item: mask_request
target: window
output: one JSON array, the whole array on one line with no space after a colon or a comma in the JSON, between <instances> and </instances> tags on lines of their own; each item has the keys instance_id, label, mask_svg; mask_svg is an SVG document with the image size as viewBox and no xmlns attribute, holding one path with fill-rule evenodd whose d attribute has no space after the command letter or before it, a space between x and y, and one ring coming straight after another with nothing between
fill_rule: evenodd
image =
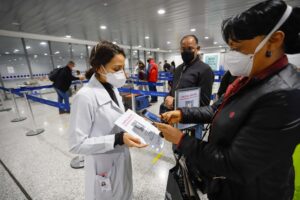
<instances>
[{"instance_id":1,"label":"window","mask_svg":"<svg viewBox=\"0 0 300 200\"><path fill-rule=\"evenodd\" d=\"M23 83L25 79L31 78L30 77L30 75L27 63L25 58L23 46L20 38L16 38L10 37L0 36L0 71L5 87L15 87L19 84ZM26 47L29 48L29 46Z\"/></svg>"}]
</instances>

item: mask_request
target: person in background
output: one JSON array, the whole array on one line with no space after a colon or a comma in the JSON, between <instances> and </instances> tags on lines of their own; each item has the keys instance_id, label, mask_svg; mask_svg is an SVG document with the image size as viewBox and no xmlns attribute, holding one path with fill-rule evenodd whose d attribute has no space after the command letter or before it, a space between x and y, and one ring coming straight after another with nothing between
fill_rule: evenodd
<instances>
[{"instance_id":1,"label":"person in background","mask_svg":"<svg viewBox=\"0 0 300 200\"><path fill-rule=\"evenodd\" d=\"M218 99L225 93L227 88L230 84L234 82L234 80L238 77L236 76L232 76L230 72L231 71L226 71L221 80L220 86L217 93L217 99Z\"/></svg>"},{"instance_id":2,"label":"person in background","mask_svg":"<svg viewBox=\"0 0 300 200\"><path fill-rule=\"evenodd\" d=\"M158 69L157 65L154 60L153 58L149 58L148 61L149 59L149 69L148 80L149 84L148 82L149 91L157 92L157 90L156 85L153 85L157 83L158 79ZM151 96L151 101L149 102L154 103L155 103L159 100L157 100L157 96Z\"/></svg>"},{"instance_id":3,"label":"person in background","mask_svg":"<svg viewBox=\"0 0 300 200\"><path fill-rule=\"evenodd\" d=\"M171 64L170 72L174 74L176 66L174 61L172 61Z\"/></svg>"},{"instance_id":4,"label":"person in background","mask_svg":"<svg viewBox=\"0 0 300 200\"><path fill-rule=\"evenodd\" d=\"M170 72L171 66L167 61L168 60L163 61L165 62L163 66L164 72Z\"/></svg>"},{"instance_id":5,"label":"person in background","mask_svg":"<svg viewBox=\"0 0 300 200\"><path fill-rule=\"evenodd\" d=\"M206 64L201 61L198 54L201 47L198 44L198 38L194 35L186 35L181 39L180 44L181 58L182 56L183 63L175 69L174 77L172 86L168 96L165 99L164 104L160 108L160 114L174 109L174 105L175 101L174 99L176 90L185 88L196 87L200 87L201 90L200 95L200 99L199 106L205 106L209 105L211 97L212 90L212 86L214 81L214 74L210 66ZM202 134L203 125L199 124L193 131L196 138L200 139Z\"/></svg>"},{"instance_id":6,"label":"person in background","mask_svg":"<svg viewBox=\"0 0 300 200\"><path fill-rule=\"evenodd\" d=\"M146 83L147 81L146 67L144 63L141 61L139 61L138 64L139 69L138 70L138 76L139 82ZM148 90L147 87L147 85L139 85L139 90L146 90L144 91Z\"/></svg>"},{"instance_id":7,"label":"person in background","mask_svg":"<svg viewBox=\"0 0 300 200\"><path fill-rule=\"evenodd\" d=\"M175 63L173 60L171 63L169 72L171 73L172 77L174 77L175 67L176 69ZM173 80L169 80L168 83L168 90L170 91L172 87L173 83Z\"/></svg>"},{"instance_id":8,"label":"person in background","mask_svg":"<svg viewBox=\"0 0 300 200\"><path fill-rule=\"evenodd\" d=\"M162 71L163 70L162 63L160 60L157 65L158 69L158 71Z\"/></svg>"},{"instance_id":9,"label":"person in background","mask_svg":"<svg viewBox=\"0 0 300 200\"><path fill-rule=\"evenodd\" d=\"M175 91L178 89L193 87L200 87L201 91L200 106L204 106L209 105L211 95L212 87L214 80L214 74L210 66L202 62L199 57L198 52L200 51L200 47L198 45L198 38L194 35L187 35L182 38L180 42L180 46L181 56L183 60L183 64L179 65L175 70L173 83L174 83L169 94L165 100L165 106L169 109L174 109L174 101Z\"/></svg>"},{"instance_id":10,"label":"person in background","mask_svg":"<svg viewBox=\"0 0 300 200\"><path fill-rule=\"evenodd\" d=\"M65 102L63 103L66 105L66 109L63 109L59 108L59 114L68 113L70 113L70 109L69 98L68 90L69 90L73 80L84 80L84 76L82 76L76 77L72 75L72 69L75 67L75 63L73 61L69 61L67 65L61 69L56 79L53 84L54 88L57 93L58 97L58 102L61 103Z\"/></svg>"},{"instance_id":11,"label":"person in background","mask_svg":"<svg viewBox=\"0 0 300 200\"><path fill-rule=\"evenodd\" d=\"M81 73L80 70L76 70L76 77L80 77ZM77 91L78 87L77 88L77 84L74 84L74 90ZM81 80L80 83L80 87L79 87L80 89L83 85L83 83Z\"/></svg>"},{"instance_id":12,"label":"person in background","mask_svg":"<svg viewBox=\"0 0 300 200\"><path fill-rule=\"evenodd\" d=\"M89 81L75 96L72 106L72 112L70 117L69 136L69 146L72 153L85 155L85 200L125 200L131 200L133 188L132 181L132 169L130 153L128 147L136 147L141 148L147 146L142 144L139 139L123 131L119 128L115 126L115 122L125 111L118 88L124 85L126 81L124 69L125 63L125 54L123 49L112 43L107 41L103 41L92 48L90 59L90 63L94 70L94 74Z\"/></svg>"},{"instance_id":13,"label":"person in background","mask_svg":"<svg viewBox=\"0 0 300 200\"><path fill-rule=\"evenodd\" d=\"M238 200L289 200L293 198L294 186L294 170L292 156L295 150L296 146L300 144L300 108L299 104L300 94L300 75L297 71L295 66L288 62L287 54L300 54L300 7L291 7L281 0L268 0L257 4L242 13L223 21L222 30L224 39L231 49L225 56L225 66L233 76L239 76L227 89L222 103L214 116L209 135L208 141L200 141L183 134L179 130L165 124L156 124L166 139L177 146L176 150L185 156L188 162L200 173L207 186L209 200L221 200L225 199ZM181 108L177 119L181 122L197 122L201 114L194 109Z\"/></svg>"}]
</instances>

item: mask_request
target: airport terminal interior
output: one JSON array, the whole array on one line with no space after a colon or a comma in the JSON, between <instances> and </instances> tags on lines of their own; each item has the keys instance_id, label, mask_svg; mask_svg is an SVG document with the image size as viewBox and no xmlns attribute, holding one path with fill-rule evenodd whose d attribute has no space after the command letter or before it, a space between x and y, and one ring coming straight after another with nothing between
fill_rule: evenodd
<instances>
[{"instance_id":1,"label":"airport terminal interior","mask_svg":"<svg viewBox=\"0 0 300 200\"><path fill-rule=\"evenodd\" d=\"M146 109L157 116L161 115L160 110L173 85L174 71L184 62L181 53L181 40L186 35L197 36L200 49L198 53L199 58L210 67L214 74L209 104L213 104L216 100L221 81L225 71L224 64L226 55L231 49L223 39L221 29L222 21L238 14L258 3L262 0L83 0L44 0L0 0L0 94L0 200L78 200L85 199L85 163L85 155L70 153L70 126L74 99L90 82L84 75L91 67L90 58L95 46L103 41L123 48L126 56L124 69L127 79L119 92L126 109L131 109L142 117L142 111ZM166 190L169 180L169 170L176 165L172 144L160 137L159 147L150 145L145 148L130 148L132 167L132 200L169 200L170 191ZM72 110L60 112L59 108L65 107L65 102L58 102L58 96L49 73L67 66L71 60L75 66L71 71L73 77L84 77L83 80L74 80L66 93ZM151 89L152 82L147 79L140 81L139 62L145 63L146 72L153 62L157 68L155 86L157 91ZM300 70L300 54L287 54L288 60ZM292 7L300 7L300 0L284 0ZM193 102L186 101L185 106L194 107ZM209 199L204 194L200 199ZM108 119L110 113L104 113ZM89 199L103 199L99 197Z\"/></svg>"}]
</instances>

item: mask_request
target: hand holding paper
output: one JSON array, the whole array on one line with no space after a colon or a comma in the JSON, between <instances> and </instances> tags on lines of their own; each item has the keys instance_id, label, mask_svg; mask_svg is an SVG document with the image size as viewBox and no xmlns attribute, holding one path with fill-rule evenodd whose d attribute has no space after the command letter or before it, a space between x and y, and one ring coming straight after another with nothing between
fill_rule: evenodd
<instances>
[{"instance_id":1,"label":"hand holding paper","mask_svg":"<svg viewBox=\"0 0 300 200\"><path fill-rule=\"evenodd\" d=\"M115 123L116 125L128 133L132 136L137 138L139 139L141 143L141 147L144 147L144 145L149 144L149 146L157 151L161 150L164 144L164 140L159 136L160 131L155 127L148 121L131 110L127 110ZM135 139L132 141L129 141L129 145L133 145L132 144L131 142L136 142L138 146L138 141Z\"/></svg>"},{"instance_id":2,"label":"hand holding paper","mask_svg":"<svg viewBox=\"0 0 300 200\"><path fill-rule=\"evenodd\" d=\"M139 138L131 135L131 134L125 132L123 136L123 138L124 144L128 146L129 147L134 147L141 148L149 146L147 144L143 144Z\"/></svg>"}]
</instances>

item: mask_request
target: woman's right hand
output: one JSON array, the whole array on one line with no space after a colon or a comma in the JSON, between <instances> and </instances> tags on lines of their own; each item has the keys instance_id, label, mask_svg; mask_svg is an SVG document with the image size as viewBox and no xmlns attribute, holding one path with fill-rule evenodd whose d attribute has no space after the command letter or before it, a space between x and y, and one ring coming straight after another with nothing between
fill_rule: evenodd
<instances>
[{"instance_id":1,"label":"woman's right hand","mask_svg":"<svg viewBox=\"0 0 300 200\"><path fill-rule=\"evenodd\" d=\"M145 144L142 144L139 138L133 136L126 132L123 135L123 140L124 144L128 146L128 147L132 147L143 148L149 145Z\"/></svg>"},{"instance_id":2,"label":"woman's right hand","mask_svg":"<svg viewBox=\"0 0 300 200\"><path fill-rule=\"evenodd\" d=\"M176 111L172 111L161 114L161 116L162 120L163 120L169 124L173 124L178 123L182 120L182 114L180 110L174 110Z\"/></svg>"}]
</instances>

